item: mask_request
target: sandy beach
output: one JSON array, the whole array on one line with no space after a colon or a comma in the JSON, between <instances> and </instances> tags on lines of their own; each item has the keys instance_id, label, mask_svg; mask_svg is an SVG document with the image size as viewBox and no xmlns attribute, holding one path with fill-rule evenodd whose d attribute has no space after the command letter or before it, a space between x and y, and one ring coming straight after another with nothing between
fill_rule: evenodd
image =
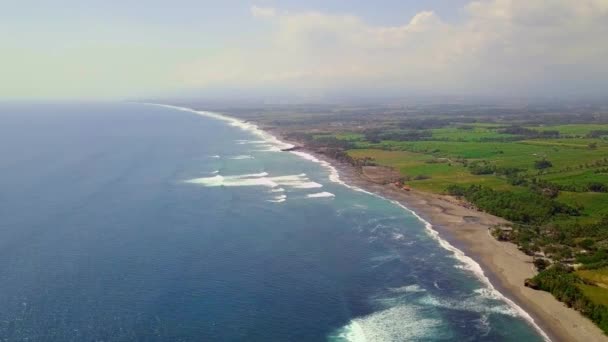
<instances>
[{"instance_id":1,"label":"sandy beach","mask_svg":"<svg viewBox=\"0 0 608 342\"><path fill-rule=\"evenodd\" d=\"M406 191L391 184L380 184L372 182L350 165L331 160L312 151L304 150L322 160L329 162L338 170L341 180L349 184L398 202L417 213L421 217L431 223L440 236L462 251L478 263L495 288L527 312L552 341L608 341L608 337L591 321L576 311L567 307L547 292L534 290L524 286L524 280L537 274L532 262L532 257L523 253L512 243L497 241L489 232L489 228L497 224L508 223L504 219L459 205L454 198L414 190Z\"/></svg>"}]
</instances>

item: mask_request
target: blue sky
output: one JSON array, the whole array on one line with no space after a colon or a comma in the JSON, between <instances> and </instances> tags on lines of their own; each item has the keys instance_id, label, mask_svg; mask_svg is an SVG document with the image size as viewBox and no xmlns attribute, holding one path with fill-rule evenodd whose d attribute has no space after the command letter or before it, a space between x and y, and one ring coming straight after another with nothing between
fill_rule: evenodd
<instances>
[{"instance_id":1,"label":"blue sky","mask_svg":"<svg viewBox=\"0 0 608 342\"><path fill-rule=\"evenodd\" d=\"M294 92L356 92L362 89L379 88L379 92L477 94L481 93L572 94L600 92L608 86L608 45L604 41L608 28L608 0L536 0L532 1L502 0L473 1L451 0L413 1L409 0L360 1L316 0L200 1L188 0L166 1L44 1L22 0L4 4L0 17L0 74L4 75L0 84L0 98L116 98L213 92L223 89L288 89Z\"/></svg>"}]
</instances>

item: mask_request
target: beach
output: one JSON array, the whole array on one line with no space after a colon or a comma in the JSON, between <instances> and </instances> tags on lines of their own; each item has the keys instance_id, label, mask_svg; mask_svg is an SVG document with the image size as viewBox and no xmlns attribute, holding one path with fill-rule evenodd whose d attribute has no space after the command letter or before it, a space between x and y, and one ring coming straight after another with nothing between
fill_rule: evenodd
<instances>
[{"instance_id":1,"label":"beach","mask_svg":"<svg viewBox=\"0 0 608 342\"><path fill-rule=\"evenodd\" d=\"M234 126L253 131L263 139L272 141L282 148L303 158L320 163L330 171L330 180L367 192L391 201L410 211L422 221L426 223L430 235L438 234L436 238L441 246L454 253L474 273L503 299L513 307L538 330L540 335L553 341L608 341L608 337L588 319L576 311L567 307L547 292L534 290L524 286L524 280L533 277L536 273L531 257L523 253L512 243L497 241L489 232L489 227L507 223L504 219L463 206L453 197L433 194L414 190L406 191L392 184L381 184L368 178L352 165L330 159L299 142L289 141L282 132L270 127L260 128L253 123L246 123L232 117L204 112L204 114L228 121ZM170 106L173 108L190 111L190 109Z\"/></svg>"},{"instance_id":2,"label":"beach","mask_svg":"<svg viewBox=\"0 0 608 342\"><path fill-rule=\"evenodd\" d=\"M556 299L549 292L534 290L524 286L525 279L533 277L537 272L532 262L532 258L519 250L515 244L498 241L489 232L490 227L508 222L501 218L459 205L454 198L413 190L405 191L392 184L381 184L375 183L363 176L355 167L341 162L331 161L332 165L337 169L341 180L348 184L396 202L409 209L431 224L441 237L457 248L480 265L485 275L496 289L530 315L536 325L553 341L608 341L608 337L591 321L575 310L567 307ZM313 150L307 150L307 152L326 162L331 162Z\"/></svg>"}]
</instances>

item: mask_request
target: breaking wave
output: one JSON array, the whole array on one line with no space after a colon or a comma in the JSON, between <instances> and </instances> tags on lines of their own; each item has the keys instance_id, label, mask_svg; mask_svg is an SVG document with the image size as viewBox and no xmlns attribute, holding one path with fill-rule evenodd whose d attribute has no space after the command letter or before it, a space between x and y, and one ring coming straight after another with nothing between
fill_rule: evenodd
<instances>
[{"instance_id":1,"label":"breaking wave","mask_svg":"<svg viewBox=\"0 0 608 342\"><path fill-rule=\"evenodd\" d=\"M202 185L208 187L215 187L224 186L228 187L247 186L261 186L270 187L272 192L281 192L286 191L281 186L297 189L304 189L321 188L323 185L310 180L306 174L291 175L270 177L266 171L261 173L237 175L233 176L228 176L216 175L212 177L205 177L192 179L184 181L187 183Z\"/></svg>"},{"instance_id":2,"label":"breaking wave","mask_svg":"<svg viewBox=\"0 0 608 342\"><path fill-rule=\"evenodd\" d=\"M291 148L294 146L281 141L274 136L263 131L256 125L239 119L216 113L205 111L198 111L190 108L171 105L152 103L143 103L149 105L153 105L178 110L192 113L207 117L214 118L226 122L230 125L251 133L253 134L265 142L277 147L279 150ZM250 140L240 140L245 144L252 141Z\"/></svg>"},{"instance_id":3,"label":"breaking wave","mask_svg":"<svg viewBox=\"0 0 608 342\"><path fill-rule=\"evenodd\" d=\"M239 155L237 156L231 157L228 159L235 160L239 160L250 159L254 159L254 157L250 155Z\"/></svg>"},{"instance_id":4,"label":"breaking wave","mask_svg":"<svg viewBox=\"0 0 608 342\"><path fill-rule=\"evenodd\" d=\"M307 198L332 198L336 196L332 193L328 192L321 192L319 193L309 194L308 193Z\"/></svg>"},{"instance_id":5,"label":"breaking wave","mask_svg":"<svg viewBox=\"0 0 608 342\"><path fill-rule=\"evenodd\" d=\"M350 341L354 342L375 341L381 342L388 341L406 341L436 339L446 339L450 337L442 328L442 322L437 319L433 319L422 317L418 312L418 308L414 306L397 306L362 317L354 319L346 326L329 337L329 341Z\"/></svg>"},{"instance_id":6,"label":"breaking wave","mask_svg":"<svg viewBox=\"0 0 608 342\"><path fill-rule=\"evenodd\" d=\"M241 145L252 144L264 144L268 142L265 140L237 140L237 144Z\"/></svg>"}]
</instances>

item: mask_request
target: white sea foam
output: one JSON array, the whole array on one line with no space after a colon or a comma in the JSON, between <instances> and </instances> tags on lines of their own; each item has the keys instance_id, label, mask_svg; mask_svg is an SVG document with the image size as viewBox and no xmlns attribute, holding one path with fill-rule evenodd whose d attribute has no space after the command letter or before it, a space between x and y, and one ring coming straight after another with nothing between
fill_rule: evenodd
<instances>
[{"instance_id":1,"label":"white sea foam","mask_svg":"<svg viewBox=\"0 0 608 342\"><path fill-rule=\"evenodd\" d=\"M442 330L442 322L437 319L433 319L422 317L418 312L419 308L415 306L411 306L401 305L370 314L370 315L352 320L347 326L338 331L329 338L330 341L352 341L356 342L371 341L402 341L425 340L432 338L437 339L443 339L448 338Z\"/></svg>"},{"instance_id":2,"label":"white sea foam","mask_svg":"<svg viewBox=\"0 0 608 342\"><path fill-rule=\"evenodd\" d=\"M302 189L320 188L324 185L311 181L305 174L300 174L298 175L292 175L272 177L271 179L278 184L293 188Z\"/></svg>"},{"instance_id":3,"label":"white sea foam","mask_svg":"<svg viewBox=\"0 0 608 342\"><path fill-rule=\"evenodd\" d=\"M238 156L231 157L228 159L235 160L239 160L250 159L254 159L254 157L250 155L236 155Z\"/></svg>"},{"instance_id":4,"label":"white sea foam","mask_svg":"<svg viewBox=\"0 0 608 342\"><path fill-rule=\"evenodd\" d=\"M433 229L432 225L421 217L415 212L396 201L390 201L410 213L423 223L428 234L439 243L440 246L452 253L454 257L462 263L466 269L476 275L482 282L494 295L507 303L517 312L519 316L525 319L542 335L545 340L550 341L549 337L546 334L535 322L531 316L514 302L495 289L483 271L480 265L461 251L453 246L447 241L440 237L438 232ZM160 104L149 104L194 113L201 115L226 121L231 125L252 133L276 147L280 149L285 149L293 147L293 145L285 143L273 136L261 130L255 125L238 119L215 113L203 111L196 111L189 108ZM342 185L355 191L362 192L380 198L387 200L386 198L358 187L347 184L341 180L338 172L336 168L328 162L317 158L308 153L300 151L291 151L291 153L305 159L319 164L329 171L329 180ZM360 323L354 321L348 328L351 332L356 331L364 331L353 327ZM356 341L359 334L355 334L354 339L347 339L349 340ZM314 186L322 187L321 184L315 183ZM197 183L196 180L191 180L190 183ZM365 333L363 336L365 341ZM276 187L276 185L270 187Z\"/></svg>"},{"instance_id":5,"label":"white sea foam","mask_svg":"<svg viewBox=\"0 0 608 342\"><path fill-rule=\"evenodd\" d=\"M413 285L409 285L396 288L389 288L390 291L396 293L405 293L420 292L424 292L427 291L419 286L420 285L415 284L411 284Z\"/></svg>"},{"instance_id":6,"label":"white sea foam","mask_svg":"<svg viewBox=\"0 0 608 342\"><path fill-rule=\"evenodd\" d=\"M394 232L391 235L392 239L396 241L400 241L405 240L405 236L403 234Z\"/></svg>"},{"instance_id":7,"label":"white sea foam","mask_svg":"<svg viewBox=\"0 0 608 342\"><path fill-rule=\"evenodd\" d=\"M221 157L218 155L213 155L209 157L212 158L217 159Z\"/></svg>"},{"instance_id":8,"label":"white sea foam","mask_svg":"<svg viewBox=\"0 0 608 342\"><path fill-rule=\"evenodd\" d=\"M307 198L332 198L336 196L332 193L328 192L321 192L319 193L309 194L308 193Z\"/></svg>"},{"instance_id":9,"label":"white sea foam","mask_svg":"<svg viewBox=\"0 0 608 342\"><path fill-rule=\"evenodd\" d=\"M265 144L268 142L265 140L237 140L237 144L241 145L252 144Z\"/></svg>"},{"instance_id":10,"label":"white sea foam","mask_svg":"<svg viewBox=\"0 0 608 342\"><path fill-rule=\"evenodd\" d=\"M246 122L242 120L216 113L205 111L199 111L184 107L162 104L146 103L144 104L159 106L172 109L189 112L208 117L213 118L227 122L231 126L240 128L253 134L262 140L280 149L288 149L294 146L281 141L272 135L258 128L258 126L252 123Z\"/></svg>"},{"instance_id":11,"label":"white sea foam","mask_svg":"<svg viewBox=\"0 0 608 342\"><path fill-rule=\"evenodd\" d=\"M281 148L275 146L269 145L257 145L262 148L260 149L253 150L253 152L280 152L281 150Z\"/></svg>"},{"instance_id":12,"label":"white sea foam","mask_svg":"<svg viewBox=\"0 0 608 342\"><path fill-rule=\"evenodd\" d=\"M269 175L267 172L260 172L262 173L249 174L245 174L237 176L237 177L242 178L254 178L265 177Z\"/></svg>"},{"instance_id":13,"label":"white sea foam","mask_svg":"<svg viewBox=\"0 0 608 342\"><path fill-rule=\"evenodd\" d=\"M472 312L501 314L513 317L517 317L519 314L516 310L507 304L491 305L484 300L484 298L472 297L462 300L455 301L447 299L441 299L437 297L428 295L420 299L419 302L424 305L427 306L439 307L448 309Z\"/></svg>"},{"instance_id":14,"label":"white sea foam","mask_svg":"<svg viewBox=\"0 0 608 342\"><path fill-rule=\"evenodd\" d=\"M212 177L206 177L191 179L184 182L201 185L209 187L215 187L224 186L228 187L245 186L263 186L272 188L271 191L276 192L282 192L286 190L281 187L287 187L297 189L307 189L320 188L324 185L312 181L304 174L290 175L270 177L266 171L261 173L237 175L233 176L228 176L216 175Z\"/></svg>"},{"instance_id":15,"label":"white sea foam","mask_svg":"<svg viewBox=\"0 0 608 342\"><path fill-rule=\"evenodd\" d=\"M252 177L252 175L228 176L217 175L212 177L207 177L197 178L185 181L187 183L202 185L208 187L215 187L224 186L228 187L245 186L263 186L273 188L278 186L278 184L273 182L272 180L266 177Z\"/></svg>"},{"instance_id":16,"label":"white sea foam","mask_svg":"<svg viewBox=\"0 0 608 342\"><path fill-rule=\"evenodd\" d=\"M491 326L489 320L489 314L483 314L480 319L476 320L477 321L476 326L479 330L483 331L483 332L482 336L486 336L492 331Z\"/></svg>"},{"instance_id":17,"label":"white sea foam","mask_svg":"<svg viewBox=\"0 0 608 342\"><path fill-rule=\"evenodd\" d=\"M286 195L279 195L275 197L271 200L268 200L268 202L279 203L286 201L287 197Z\"/></svg>"},{"instance_id":18,"label":"white sea foam","mask_svg":"<svg viewBox=\"0 0 608 342\"><path fill-rule=\"evenodd\" d=\"M308 153L300 151L291 151L292 154L299 156L299 157L319 164L329 171L329 177L328 175L329 180L335 183L340 184L347 187L357 191L367 192L366 191L349 185L344 182L340 179L338 170L332 165L328 161L321 160Z\"/></svg>"}]
</instances>

